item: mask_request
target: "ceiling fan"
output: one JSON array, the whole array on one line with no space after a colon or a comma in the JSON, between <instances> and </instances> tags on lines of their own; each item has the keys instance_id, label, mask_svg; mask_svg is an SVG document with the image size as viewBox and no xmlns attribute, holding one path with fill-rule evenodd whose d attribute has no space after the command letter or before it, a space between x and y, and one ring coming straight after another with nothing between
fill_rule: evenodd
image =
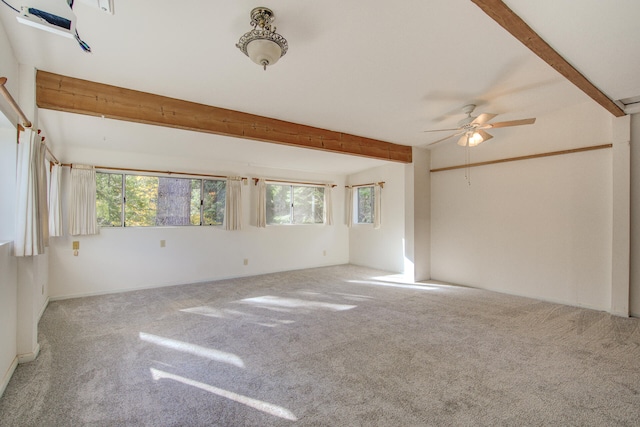
<instances>
[{"instance_id":1,"label":"ceiling fan","mask_svg":"<svg viewBox=\"0 0 640 427\"><path fill-rule=\"evenodd\" d=\"M427 147L444 141L453 137L460 136L457 145L473 147L494 137L486 132L485 129L498 128L532 124L536 122L534 118L492 123L487 123L498 115L490 113L483 113L477 116L471 115L477 106L474 104L469 104L462 108L463 113L467 114L467 117L459 121L457 128L433 130L423 131L427 132L456 131L453 134L428 144Z\"/></svg>"}]
</instances>

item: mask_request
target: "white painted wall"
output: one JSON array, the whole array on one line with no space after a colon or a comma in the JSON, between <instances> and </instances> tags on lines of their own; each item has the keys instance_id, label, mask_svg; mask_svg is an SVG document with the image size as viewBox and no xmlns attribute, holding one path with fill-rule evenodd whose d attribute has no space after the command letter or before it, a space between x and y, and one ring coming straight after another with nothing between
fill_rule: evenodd
<instances>
[{"instance_id":1,"label":"white painted wall","mask_svg":"<svg viewBox=\"0 0 640 427\"><path fill-rule=\"evenodd\" d=\"M17 349L16 345L17 341L16 337L17 325L17 269L15 259L12 255L12 243L8 242L0 243L0 396L1 396L13 373L17 364Z\"/></svg>"},{"instance_id":2,"label":"white painted wall","mask_svg":"<svg viewBox=\"0 0 640 427\"><path fill-rule=\"evenodd\" d=\"M252 180L243 188L243 231L229 231L215 227L179 227L103 228L98 236L66 237L52 239L49 254L50 295L53 299L167 285L180 284L322 266L349 263L348 229L340 219L344 216L344 177L302 173L293 171L273 170L220 162L211 159L191 157L180 158L141 154L123 159L116 152L77 150L73 158L63 160L68 162L149 169L193 172L336 183L337 187L333 189L334 226L269 226L265 229L254 227L257 209L257 192ZM77 257L73 255L72 240L80 241L80 251ZM63 175L63 188L68 185L68 169ZM160 240L166 240L166 247L160 248ZM242 263L245 258L249 260L247 267Z\"/></svg>"},{"instance_id":3,"label":"white painted wall","mask_svg":"<svg viewBox=\"0 0 640 427\"><path fill-rule=\"evenodd\" d=\"M15 160L16 151L15 130L9 129L0 129L0 382L0 396L6 385L15 366L17 351L16 347L17 319L17 264L12 252L12 243L14 236L14 210L16 165Z\"/></svg>"},{"instance_id":4,"label":"white painted wall","mask_svg":"<svg viewBox=\"0 0 640 427\"><path fill-rule=\"evenodd\" d=\"M17 347L19 363L29 362L35 359L39 352L38 335L37 331L39 318L48 300L47 296L48 272L48 252L32 257L20 257L17 261L18 272L17 331ZM23 65L18 65L19 79L18 92L14 97L27 117L31 121L34 128L38 129L38 110L35 104L35 68Z\"/></svg>"},{"instance_id":5,"label":"white painted wall","mask_svg":"<svg viewBox=\"0 0 640 427\"><path fill-rule=\"evenodd\" d=\"M431 279L431 263L430 244L431 224L430 220L431 214L430 151L423 148L413 147L413 163L405 165L405 268L404 273L407 278L416 281L424 281Z\"/></svg>"},{"instance_id":6,"label":"white painted wall","mask_svg":"<svg viewBox=\"0 0 640 427\"><path fill-rule=\"evenodd\" d=\"M640 114L635 114L631 116L631 251L630 274L630 314L636 317L640 317Z\"/></svg>"},{"instance_id":7,"label":"white painted wall","mask_svg":"<svg viewBox=\"0 0 640 427\"><path fill-rule=\"evenodd\" d=\"M17 264L18 289L17 294L17 350L19 363L25 363L33 360L38 356L40 348L38 341L38 323L41 315L46 307L47 297L48 265L48 256L42 255L16 258Z\"/></svg>"},{"instance_id":8,"label":"white painted wall","mask_svg":"<svg viewBox=\"0 0 640 427\"><path fill-rule=\"evenodd\" d=\"M492 290L609 311L611 294L612 214L612 149L595 151L471 168L471 185L464 179L465 169L432 173L432 278ZM517 128L494 130L495 139L472 152L472 162L507 157L497 154L509 143L510 156L523 155L610 143L612 134L610 114L591 102L579 108L552 112L549 116L539 117L534 129ZM432 168L464 163L464 150L451 143L449 147L432 151Z\"/></svg>"},{"instance_id":9,"label":"white painted wall","mask_svg":"<svg viewBox=\"0 0 640 427\"><path fill-rule=\"evenodd\" d=\"M16 152L15 129L0 129L0 397L6 387L17 364L17 265L16 260L13 256L14 222L14 212L16 164Z\"/></svg>"},{"instance_id":10,"label":"white painted wall","mask_svg":"<svg viewBox=\"0 0 640 427\"><path fill-rule=\"evenodd\" d=\"M0 77L6 77L7 79L5 86L14 97L17 96L19 84L18 79L18 64L11 46L7 35L1 22L0 23ZM17 115L6 100L0 95L0 115L4 115L11 123L17 123Z\"/></svg>"},{"instance_id":11,"label":"white painted wall","mask_svg":"<svg viewBox=\"0 0 640 427\"><path fill-rule=\"evenodd\" d=\"M631 176L630 169L631 164L630 157L630 116L612 117L612 192L612 250L611 255L612 269L610 301L610 313L628 318L630 306L630 221Z\"/></svg>"},{"instance_id":12,"label":"white painted wall","mask_svg":"<svg viewBox=\"0 0 640 427\"><path fill-rule=\"evenodd\" d=\"M15 206L16 174L16 155L17 151L16 136L16 131L12 128L0 128L0 241L13 241L15 233Z\"/></svg>"},{"instance_id":13,"label":"white painted wall","mask_svg":"<svg viewBox=\"0 0 640 427\"><path fill-rule=\"evenodd\" d=\"M16 160L16 143L15 128L8 123L15 121L15 114L4 99L0 97L0 155L0 397L4 391L17 364L17 281L17 263L12 254L13 249L12 244L15 234L14 228ZM6 86L11 93L17 93L18 87L18 64L15 58L4 29L0 23L0 75L8 78Z\"/></svg>"},{"instance_id":14,"label":"white painted wall","mask_svg":"<svg viewBox=\"0 0 640 427\"><path fill-rule=\"evenodd\" d=\"M348 184L355 185L384 181L385 185L382 191L382 224L380 229L374 229L372 224L354 224L349 230L349 260L353 264L371 267L393 272L405 272L404 246L405 228L404 222L405 210L405 165L400 163L386 165L348 176ZM341 222L345 222L344 217Z\"/></svg>"}]
</instances>

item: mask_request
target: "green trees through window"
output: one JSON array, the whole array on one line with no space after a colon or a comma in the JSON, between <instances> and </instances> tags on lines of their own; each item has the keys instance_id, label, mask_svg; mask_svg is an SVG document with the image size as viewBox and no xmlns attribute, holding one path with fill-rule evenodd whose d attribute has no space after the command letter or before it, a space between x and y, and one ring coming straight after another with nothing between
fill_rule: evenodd
<instances>
[{"instance_id":1,"label":"green trees through window","mask_svg":"<svg viewBox=\"0 0 640 427\"><path fill-rule=\"evenodd\" d=\"M223 223L225 210L226 190L226 181L222 180L203 180L203 203L202 221L203 225L222 225Z\"/></svg>"},{"instance_id":2,"label":"green trees through window","mask_svg":"<svg viewBox=\"0 0 640 427\"><path fill-rule=\"evenodd\" d=\"M123 174L111 174L96 172L96 190L97 194L96 201L96 205L98 225L102 227L117 227L122 225L123 217L123 197L122 193L123 185Z\"/></svg>"},{"instance_id":3,"label":"green trees through window","mask_svg":"<svg viewBox=\"0 0 640 427\"><path fill-rule=\"evenodd\" d=\"M120 174L96 172L97 197L96 206L99 225L103 227L138 226L173 226L196 225L222 225L224 218L226 187L226 181Z\"/></svg>"},{"instance_id":4,"label":"green trees through window","mask_svg":"<svg viewBox=\"0 0 640 427\"><path fill-rule=\"evenodd\" d=\"M365 187L358 187L356 193L357 221L357 223L362 223L369 224L373 223L374 215L374 186L367 186Z\"/></svg>"},{"instance_id":5,"label":"green trees through window","mask_svg":"<svg viewBox=\"0 0 640 427\"><path fill-rule=\"evenodd\" d=\"M320 224L324 223L324 187L292 185L267 184L266 189L266 216L267 224L275 225L282 224Z\"/></svg>"}]
</instances>

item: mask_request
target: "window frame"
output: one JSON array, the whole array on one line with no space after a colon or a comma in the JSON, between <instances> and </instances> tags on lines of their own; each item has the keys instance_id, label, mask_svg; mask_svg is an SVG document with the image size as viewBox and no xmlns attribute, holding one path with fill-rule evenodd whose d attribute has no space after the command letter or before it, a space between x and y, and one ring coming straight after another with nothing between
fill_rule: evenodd
<instances>
[{"instance_id":1,"label":"window frame","mask_svg":"<svg viewBox=\"0 0 640 427\"><path fill-rule=\"evenodd\" d=\"M122 181L120 191L120 225L99 225L100 228L116 229L119 228L157 228L180 227L196 227L200 226L213 227L224 227L224 216L226 208L226 199L222 209L223 213L223 220L218 224L214 223L210 224L204 222L204 193L205 181L221 181L225 183L225 192L226 190L226 178L207 178L185 174L184 176L179 177L169 174L160 174L132 171L117 171L96 169L96 177L98 174L111 175L117 175L122 177ZM127 204L126 183L127 176L138 176L158 178L184 179L191 181L199 181L200 200L199 207L199 224L192 223L180 225L127 225L126 220L126 208ZM96 205L99 199L96 195Z\"/></svg>"},{"instance_id":2,"label":"window frame","mask_svg":"<svg viewBox=\"0 0 640 427\"><path fill-rule=\"evenodd\" d=\"M355 197L353 197L353 213L354 217L353 220L353 224L360 225L373 225L375 222L375 184L373 185L364 185L352 188L355 190ZM360 190L364 189L370 189L370 199L369 206L371 218L371 221L362 222L358 219L360 219Z\"/></svg>"},{"instance_id":3,"label":"window frame","mask_svg":"<svg viewBox=\"0 0 640 427\"><path fill-rule=\"evenodd\" d=\"M289 187L289 214L290 222L286 223L274 222L269 222L267 214L267 219L266 226L319 226L326 225L326 199L325 195L326 187L321 184L306 184L291 182L273 182L265 181L266 187L267 197L265 209L266 211L268 208L268 202L269 186L274 186ZM313 188L322 190L322 222L304 223L306 222L295 222L295 198L294 189L297 187Z\"/></svg>"}]
</instances>

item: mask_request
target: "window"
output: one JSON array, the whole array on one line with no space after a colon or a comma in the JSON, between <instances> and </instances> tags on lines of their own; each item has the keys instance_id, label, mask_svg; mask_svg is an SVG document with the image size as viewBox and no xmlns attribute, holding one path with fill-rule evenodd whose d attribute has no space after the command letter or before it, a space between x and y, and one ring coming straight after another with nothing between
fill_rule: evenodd
<instances>
[{"instance_id":1,"label":"window","mask_svg":"<svg viewBox=\"0 0 640 427\"><path fill-rule=\"evenodd\" d=\"M355 203L356 205L356 223L371 224L374 222L374 201L375 195L373 186L356 187Z\"/></svg>"},{"instance_id":2,"label":"window","mask_svg":"<svg viewBox=\"0 0 640 427\"><path fill-rule=\"evenodd\" d=\"M97 200L96 205L98 224L102 227L145 226L222 225L224 218L226 187L226 181L139 175L120 174L96 172Z\"/></svg>"},{"instance_id":3,"label":"window","mask_svg":"<svg viewBox=\"0 0 640 427\"><path fill-rule=\"evenodd\" d=\"M116 227L122 225L123 203L123 198L122 194L123 186L123 174L113 174L96 172L96 206L98 225L101 227Z\"/></svg>"},{"instance_id":4,"label":"window","mask_svg":"<svg viewBox=\"0 0 640 427\"><path fill-rule=\"evenodd\" d=\"M266 222L271 225L292 224L324 224L324 187L315 186L295 185L267 184L266 189Z\"/></svg>"},{"instance_id":5,"label":"window","mask_svg":"<svg viewBox=\"0 0 640 427\"><path fill-rule=\"evenodd\" d=\"M225 210L226 190L226 181L222 180L203 180L203 200L202 225L222 225L223 223Z\"/></svg>"}]
</instances>

